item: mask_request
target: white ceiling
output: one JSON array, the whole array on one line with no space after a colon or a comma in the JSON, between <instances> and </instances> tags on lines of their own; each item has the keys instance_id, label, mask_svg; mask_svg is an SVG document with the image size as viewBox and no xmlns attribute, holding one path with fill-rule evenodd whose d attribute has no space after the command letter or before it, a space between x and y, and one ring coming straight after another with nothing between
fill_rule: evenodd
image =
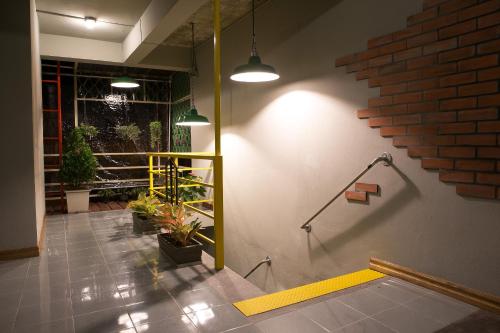
<instances>
[{"instance_id":1,"label":"white ceiling","mask_svg":"<svg viewBox=\"0 0 500 333\"><path fill-rule=\"evenodd\" d=\"M83 21L78 19L42 13L38 13L41 33L96 39L105 41L120 42L124 39L134 25L138 20L151 1L152 0L46 0L36 0L37 10L79 17L91 16L96 18L99 22L94 29L90 30L83 25ZM101 21L118 23L120 24L109 24Z\"/></svg>"}]
</instances>

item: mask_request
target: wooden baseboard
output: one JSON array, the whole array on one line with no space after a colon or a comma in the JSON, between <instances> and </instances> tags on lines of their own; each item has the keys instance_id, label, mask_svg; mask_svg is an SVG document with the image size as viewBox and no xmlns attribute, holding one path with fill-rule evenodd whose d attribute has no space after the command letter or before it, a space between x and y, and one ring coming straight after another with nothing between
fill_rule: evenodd
<instances>
[{"instance_id":1,"label":"wooden baseboard","mask_svg":"<svg viewBox=\"0 0 500 333\"><path fill-rule=\"evenodd\" d=\"M39 250L38 246L34 246L36 247L23 248L19 249L9 250L0 251L0 260L10 260L26 258L39 256Z\"/></svg>"},{"instance_id":2,"label":"wooden baseboard","mask_svg":"<svg viewBox=\"0 0 500 333\"><path fill-rule=\"evenodd\" d=\"M447 280L415 271L411 269L376 258L370 258L370 268L376 271L390 275L438 292L442 293L462 301L493 312L500 314L500 297L465 287Z\"/></svg>"}]
</instances>

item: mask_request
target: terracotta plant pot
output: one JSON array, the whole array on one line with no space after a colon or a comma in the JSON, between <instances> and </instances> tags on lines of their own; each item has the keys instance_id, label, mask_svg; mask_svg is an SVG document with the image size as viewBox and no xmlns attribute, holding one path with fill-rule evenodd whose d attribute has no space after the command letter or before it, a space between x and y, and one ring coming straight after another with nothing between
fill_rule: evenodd
<instances>
[{"instance_id":1,"label":"terracotta plant pot","mask_svg":"<svg viewBox=\"0 0 500 333\"><path fill-rule=\"evenodd\" d=\"M153 234L158 232L158 228L150 219L141 216L136 213L132 213L133 221L133 232L136 234Z\"/></svg>"},{"instance_id":2,"label":"terracotta plant pot","mask_svg":"<svg viewBox=\"0 0 500 333\"><path fill-rule=\"evenodd\" d=\"M172 259L178 266L197 263L201 262L201 257L203 244L192 238L190 245L184 247L180 247L176 246L174 240L170 237L168 233L162 233L157 235L160 250L166 255Z\"/></svg>"},{"instance_id":3,"label":"terracotta plant pot","mask_svg":"<svg viewBox=\"0 0 500 333\"><path fill-rule=\"evenodd\" d=\"M87 212L89 211L89 198L90 190L66 190L65 193L66 193L67 209L68 213L72 213Z\"/></svg>"}]
</instances>

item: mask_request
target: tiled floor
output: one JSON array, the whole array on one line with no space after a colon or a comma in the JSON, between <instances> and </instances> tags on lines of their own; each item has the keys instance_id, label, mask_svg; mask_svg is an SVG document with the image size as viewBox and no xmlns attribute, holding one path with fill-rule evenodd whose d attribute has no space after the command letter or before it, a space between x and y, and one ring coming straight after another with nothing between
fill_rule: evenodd
<instances>
[{"instance_id":1,"label":"tiled floor","mask_svg":"<svg viewBox=\"0 0 500 333\"><path fill-rule=\"evenodd\" d=\"M236 333L295 332L433 332L444 328L448 332L468 332L461 323L466 322L469 327L478 327L469 318L478 318L489 325L488 332L494 332L500 322L499 317L465 304L393 278L386 278L364 285L275 311L247 318L232 306L232 302L263 294L260 290L229 269L216 272L212 270L213 264L211 257L204 255L203 264L177 269L158 253L156 236L133 236L131 216L126 210L48 217L45 244L41 257L0 263L0 332L89 332L96 333L124 332L232 332Z\"/></svg>"}]
</instances>

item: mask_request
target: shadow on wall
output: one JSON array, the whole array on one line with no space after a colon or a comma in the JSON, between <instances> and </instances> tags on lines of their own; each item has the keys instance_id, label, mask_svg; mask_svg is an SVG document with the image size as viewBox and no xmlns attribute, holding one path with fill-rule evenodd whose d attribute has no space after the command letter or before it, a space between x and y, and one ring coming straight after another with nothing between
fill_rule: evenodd
<instances>
[{"instance_id":1,"label":"shadow on wall","mask_svg":"<svg viewBox=\"0 0 500 333\"><path fill-rule=\"evenodd\" d=\"M330 253L343 246L351 240L359 237L360 235L365 234L377 225L385 223L392 214L403 207L413 199L421 195L419 190L415 184L399 169L393 163L390 167L403 179L405 185L400 191L396 192L393 196L374 212L364 217L355 223L348 229L338 234L322 243L320 238L314 232L314 227L308 235L307 242L308 246L309 260L312 262L317 259ZM313 249L311 245L311 237L314 237L319 245Z\"/></svg>"}]
</instances>

